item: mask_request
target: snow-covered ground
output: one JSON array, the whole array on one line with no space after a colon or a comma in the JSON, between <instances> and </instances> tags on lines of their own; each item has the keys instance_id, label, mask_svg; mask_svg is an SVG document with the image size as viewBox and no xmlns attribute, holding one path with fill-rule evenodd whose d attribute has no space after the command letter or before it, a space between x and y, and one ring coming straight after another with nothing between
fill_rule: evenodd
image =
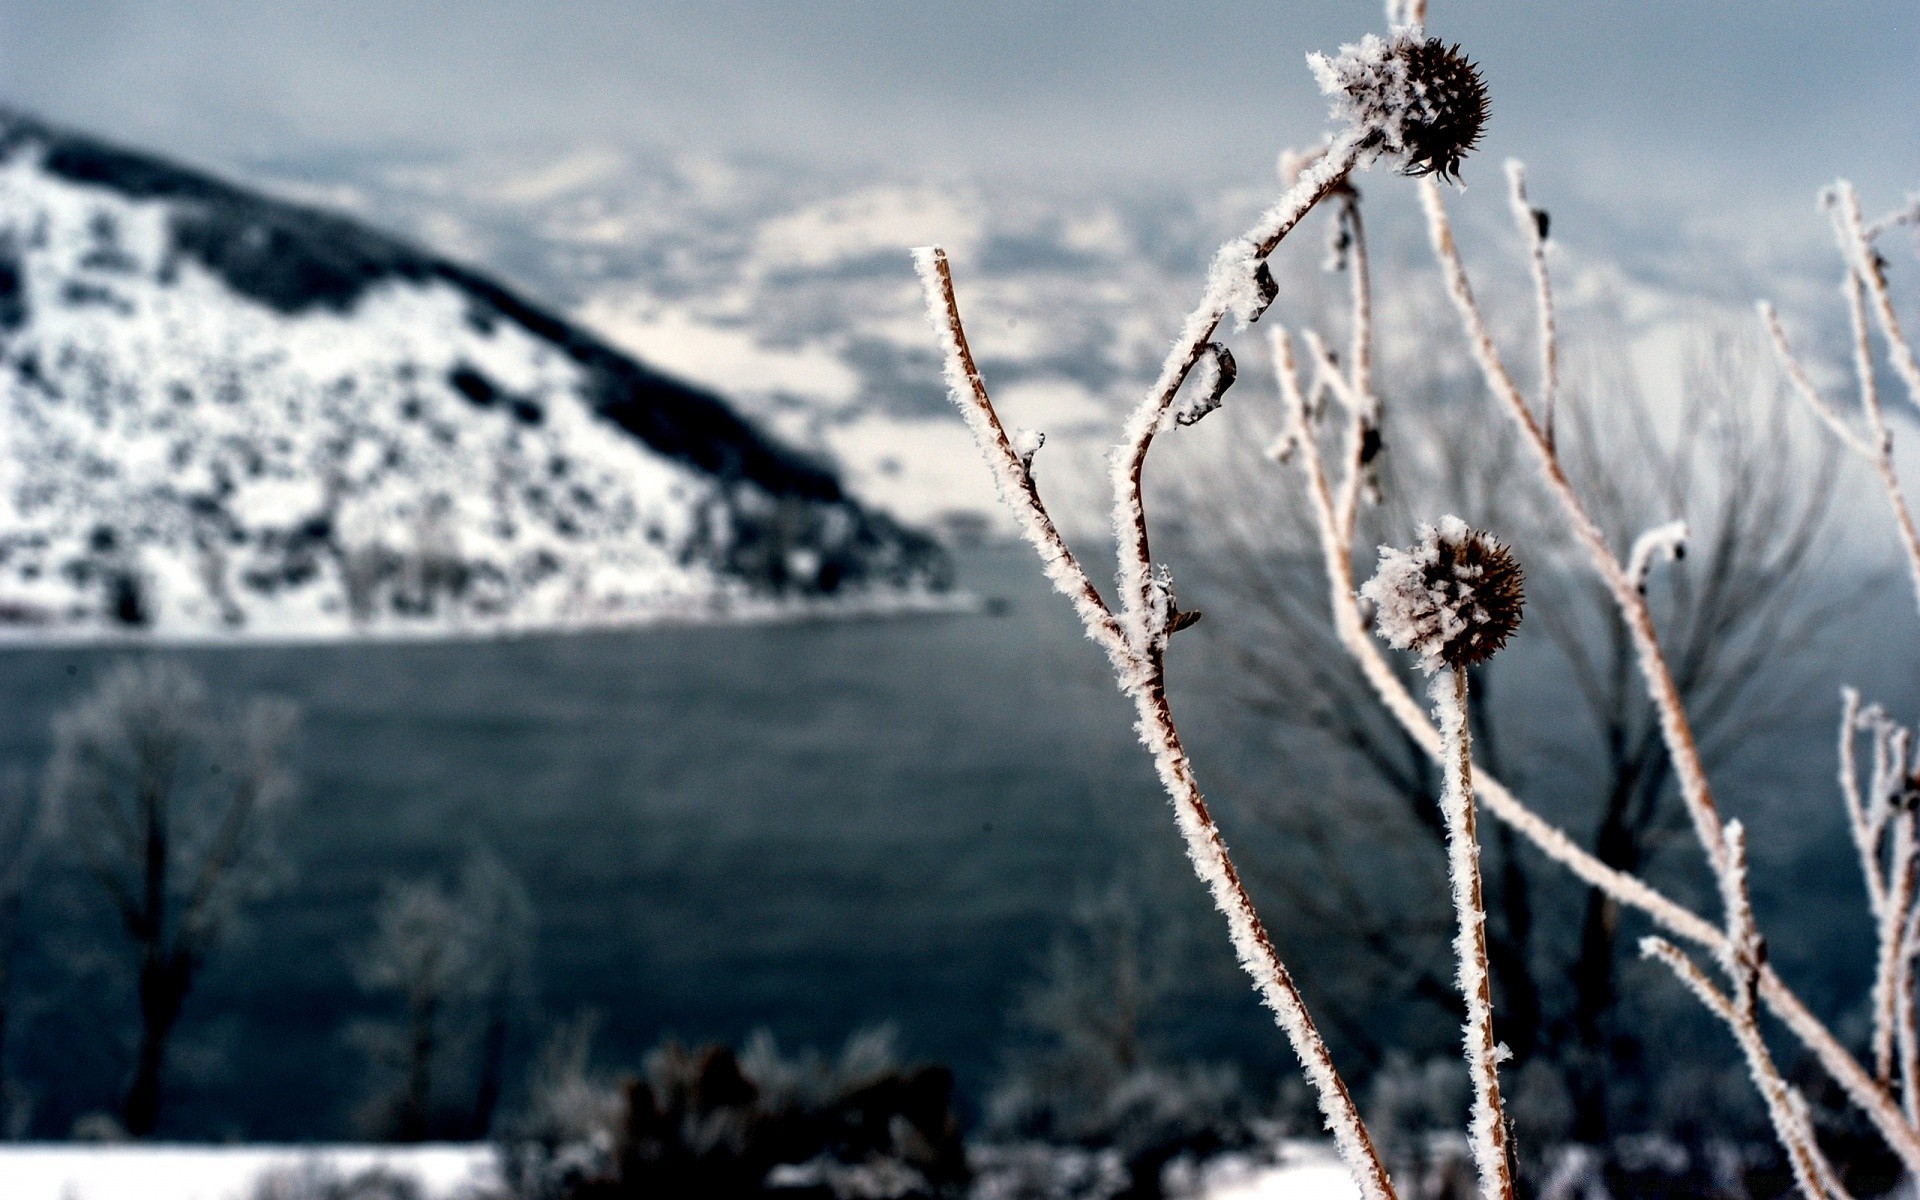
<instances>
[{"instance_id":1,"label":"snow-covered ground","mask_svg":"<svg viewBox=\"0 0 1920 1200\"><path fill-rule=\"evenodd\" d=\"M257 1182L269 1172L331 1171L347 1177L377 1168L415 1178L431 1200L444 1200L477 1192L495 1182L492 1148L481 1143L400 1147L344 1145L146 1145L110 1146L55 1143L0 1145L0 1196L7 1200L250 1200Z\"/></svg>"},{"instance_id":2,"label":"snow-covered ground","mask_svg":"<svg viewBox=\"0 0 1920 1200\"><path fill-rule=\"evenodd\" d=\"M0 1197L4 1200L250 1200L260 1179L271 1172L316 1172L346 1178L375 1168L418 1180L428 1200L484 1195L497 1182L492 1148L484 1144L447 1144L401 1147L351 1145L161 1145L115 1146L33 1143L0 1146ZM1289 1142L1280 1151L1277 1162L1223 1155L1185 1181L1192 1200L1348 1200L1358 1193L1329 1147L1309 1142Z\"/></svg>"}]
</instances>

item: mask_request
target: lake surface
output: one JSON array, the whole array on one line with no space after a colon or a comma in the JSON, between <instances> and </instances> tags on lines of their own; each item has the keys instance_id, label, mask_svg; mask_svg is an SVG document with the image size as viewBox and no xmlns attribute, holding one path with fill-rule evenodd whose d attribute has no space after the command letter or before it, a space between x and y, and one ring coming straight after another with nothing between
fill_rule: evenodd
<instances>
[{"instance_id":1,"label":"lake surface","mask_svg":"<svg viewBox=\"0 0 1920 1200\"><path fill-rule=\"evenodd\" d=\"M1173 824L1102 661L1021 548L973 551L962 558L963 585L1007 601L1004 614L652 630L501 641L210 649L180 653L221 697L276 693L303 706L302 799L283 836L296 872L286 888L251 911L245 938L219 949L191 998L166 1130L193 1137L309 1138L347 1135L370 1086L364 1055L342 1035L355 1018L395 1016L392 1005L358 990L350 967L387 881L451 873L474 845L491 846L527 883L538 915L537 986L543 1021L593 1008L603 1016L597 1061L631 1069L663 1035L736 1040L765 1025L787 1046L835 1047L858 1027L894 1021L909 1055L951 1062L974 1101L994 1082L1014 1002L1073 904L1115 878L1159 880L1198 913L1198 885L1181 876ZM1832 787L1832 728L1824 715L1769 752L1757 822L1763 911L1777 911L1776 960L1801 972L1820 1006L1847 1004L1859 969L1825 951L1833 927L1853 932L1856 895ZM105 1032L127 1016L87 981L102 977L101 942L37 896L13 1057L37 1098L34 1132L59 1136L85 1111L113 1108L121 1070ZM123 651L58 649L0 653L0 761L37 772L46 759L49 721ZM1193 1048L1271 1068L1285 1053L1243 984L1222 968L1192 1014ZM1550 669L1508 690L1511 705L1555 720ZM1911 697L1911 671L1882 658L1862 682L1898 703ZM1201 754L1203 773L1217 792L1250 776ZM1201 732L1202 751L1232 753L1233 732L1223 727ZM1897 599L1875 606L1873 620L1912 621ZM1231 835L1240 816L1230 799L1220 805ZM1272 905L1268 916L1286 938L1286 912Z\"/></svg>"},{"instance_id":2,"label":"lake surface","mask_svg":"<svg viewBox=\"0 0 1920 1200\"><path fill-rule=\"evenodd\" d=\"M253 909L245 941L218 951L188 1004L216 1058L196 1078L192 1045L170 1123L186 1133L286 1137L339 1133L366 1086L363 1056L340 1039L349 1018L390 1013L355 989L350 965L386 881L453 870L474 844L492 846L527 883L537 912L539 1001L548 1017L592 1007L603 1015L600 1058L632 1066L663 1034L736 1039L766 1024L788 1045L836 1046L857 1027L894 1020L910 1053L952 1062L975 1090L989 1080L1006 1011L1065 909L1148 842L1173 845L1163 802L1098 655L1019 549L969 556L965 585L1008 600L1005 614L650 630L498 641L195 650L181 654L222 698L266 692L301 704L303 798L284 838L297 872L287 889ZM123 651L13 651L0 655L0 695L12 716L0 733L0 760L36 769L46 760L48 721ZM20 1049L40 1069L49 1053L83 1064L45 1094L36 1127L55 1134L88 1106L112 1107L109 1063L42 1040Z\"/></svg>"}]
</instances>

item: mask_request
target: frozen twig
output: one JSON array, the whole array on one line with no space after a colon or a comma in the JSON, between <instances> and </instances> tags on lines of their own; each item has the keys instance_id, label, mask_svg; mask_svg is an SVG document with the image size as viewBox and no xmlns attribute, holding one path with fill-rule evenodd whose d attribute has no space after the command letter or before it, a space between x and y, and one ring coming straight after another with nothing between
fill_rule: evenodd
<instances>
[{"instance_id":1,"label":"frozen twig","mask_svg":"<svg viewBox=\"0 0 1920 1200\"><path fill-rule=\"evenodd\" d=\"M1248 234L1222 248L1201 304L1189 318L1153 389L1130 416L1113 461L1114 522L1119 541L1119 616L1107 607L1063 541L1036 488L1026 459L1004 431L969 351L944 252L930 248L915 251L933 325L942 343L948 387L992 467L1001 491L1057 588L1072 600L1091 637L1107 650L1120 688L1135 704L1137 728L1172 804L1191 863L1225 917L1237 957L1281 1026L1304 1069L1337 1145L1366 1200L1392 1200L1395 1191L1362 1119L1294 982L1251 903L1217 826L1212 819L1178 733L1167 695L1164 658L1169 636L1182 625L1166 571L1151 569L1142 473L1155 434L1167 420L1182 384L1204 357L1213 359L1207 404L1218 400L1211 390L1230 378L1229 357L1212 336L1229 311L1251 321L1272 297L1272 280L1264 259L1312 206L1340 184L1360 156L1353 138L1335 142Z\"/></svg>"},{"instance_id":2,"label":"frozen twig","mask_svg":"<svg viewBox=\"0 0 1920 1200\"><path fill-rule=\"evenodd\" d=\"M1507 409L1536 455L1542 476L1616 604L1632 638L1639 666L1659 718L1663 735L1695 833L1716 875L1724 868L1720 820L1713 794L1669 664L1659 643L1648 601L1608 546L1606 537L1575 491L1554 450L1500 356L1470 287L1438 184L1429 177L1419 185L1432 243L1471 350L1489 388Z\"/></svg>"},{"instance_id":3,"label":"frozen twig","mask_svg":"<svg viewBox=\"0 0 1920 1200\"><path fill-rule=\"evenodd\" d=\"M1578 541L1584 546L1627 627L1697 839L1716 880L1724 886L1731 867L1718 810L1678 688L1657 635L1649 605L1574 490L1552 447L1502 360L1468 282L1439 187L1430 177L1419 184L1432 244L1469 346L1488 386L1535 452L1542 476ZM1814 1053L1852 1101L1862 1109L1908 1169L1920 1175L1920 1135L1853 1056L1763 963L1755 971L1755 991Z\"/></svg>"},{"instance_id":4,"label":"frozen twig","mask_svg":"<svg viewBox=\"0 0 1920 1200\"><path fill-rule=\"evenodd\" d=\"M1787 1153L1797 1182L1808 1200L1846 1200L1847 1195L1814 1139L1803 1103L1779 1075L1752 1018L1751 1007L1743 1016L1736 1001L1721 993L1693 961L1666 939L1651 936L1641 939L1641 950L1644 956L1662 963L1715 1016L1732 1030L1758 1086L1782 1146Z\"/></svg>"},{"instance_id":5,"label":"frozen twig","mask_svg":"<svg viewBox=\"0 0 1920 1200\"><path fill-rule=\"evenodd\" d=\"M1310 397L1302 395L1291 344L1283 329L1271 333L1283 404L1283 435L1302 468L1322 554L1336 636L1392 716L1418 747L1437 763L1444 761L1440 734L1369 636L1353 590L1351 527L1342 523L1327 465L1312 434ZM1607 865L1540 816L1492 776L1476 766L1478 793L1490 811L1576 878L1631 909L1646 913L1660 928L1717 954L1724 935L1707 921L1636 876ZM1920 1136L1868 1071L1768 965L1762 964L1757 978L1757 996L1814 1055L1847 1096L1868 1117L1909 1170L1920 1175ZM1316 387L1329 385L1323 368L1315 372ZM1519 399L1508 378L1509 405ZM1495 361L1495 379L1506 375ZM1342 467L1349 472L1355 465L1350 458Z\"/></svg>"},{"instance_id":6,"label":"frozen twig","mask_svg":"<svg viewBox=\"0 0 1920 1200\"><path fill-rule=\"evenodd\" d=\"M1628 559L1627 574L1638 590L1644 593L1651 568L1656 560L1673 561L1683 557L1689 530L1685 521L1675 520L1645 531L1635 540Z\"/></svg>"},{"instance_id":7,"label":"frozen twig","mask_svg":"<svg viewBox=\"0 0 1920 1200\"><path fill-rule=\"evenodd\" d=\"M1558 343L1553 295L1546 259L1546 247L1549 225L1548 213L1530 204L1526 190L1524 164L1511 158L1506 165L1509 184L1509 198L1516 224L1528 251L1536 301L1539 366L1539 403L1543 436L1550 449L1554 444L1554 420L1558 381Z\"/></svg>"},{"instance_id":8,"label":"frozen twig","mask_svg":"<svg viewBox=\"0 0 1920 1200\"><path fill-rule=\"evenodd\" d=\"M1882 262L1860 220L1859 200L1851 185L1842 181L1828 196L1836 241L1847 265L1845 290L1850 324L1850 343L1862 417L1868 429L1863 437L1821 395L1792 349L1772 305L1761 303L1759 309L1777 357L1793 389L1842 443L1873 466L1894 518L1915 594L1916 604L1920 604L1920 532L1894 466L1892 433L1886 422L1873 367L1869 330L1868 303L1870 297L1891 361L1907 385L1911 401L1920 406L1920 371L1893 309Z\"/></svg>"},{"instance_id":9,"label":"frozen twig","mask_svg":"<svg viewBox=\"0 0 1920 1200\"><path fill-rule=\"evenodd\" d=\"M1113 527L1118 549L1119 617L1129 643L1151 654L1154 639L1151 555L1143 497L1145 465L1149 450L1187 376L1206 355L1221 324L1232 311L1250 322L1271 298L1272 277L1264 261L1306 214L1345 180L1361 158L1360 140L1350 134L1337 138L1247 233L1225 245L1217 256L1201 304L1190 313L1154 384L1126 422L1121 442L1112 459Z\"/></svg>"},{"instance_id":10,"label":"frozen twig","mask_svg":"<svg viewBox=\"0 0 1920 1200\"><path fill-rule=\"evenodd\" d=\"M1409 551L1381 547L1378 570L1360 592L1377 606L1377 632L1392 646L1417 652L1429 673L1445 667L1429 689L1442 743L1443 792L1441 801L1456 929L1454 945L1458 980L1465 1006L1463 1047L1474 1092L1468 1140L1486 1200L1512 1200L1513 1174L1498 1076L1499 1051L1495 1040L1471 754L1468 668L1489 658L1503 646L1520 623L1523 605L1522 573L1506 547L1453 516L1421 529L1421 541Z\"/></svg>"},{"instance_id":11,"label":"frozen twig","mask_svg":"<svg viewBox=\"0 0 1920 1200\"><path fill-rule=\"evenodd\" d=\"M1781 1076L1757 1024L1756 996L1767 951L1751 910L1745 831L1740 821L1726 824L1722 856L1728 867L1717 875L1727 926L1718 958L1729 982L1729 994L1721 995L1688 958L1659 937L1642 941L1642 953L1667 965L1697 998L1732 1031L1748 1065L1750 1075L1767 1108L1776 1136L1789 1158L1802 1191L1808 1198L1840 1200L1848 1195L1817 1142L1804 1100Z\"/></svg>"},{"instance_id":12,"label":"frozen twig","mask_svg":"<svg viewBox=\"0 0 1920 1200\"><path fill-rule=\"evenodd\" d=\"M1851 271L1865 287L1872 302L1872 309L1886 345L1889 360L1906 387L1910 402L1920 408L1920 363L1902 328L1892 302L1885 271L1885 262L1870 243L1862 217L1857 192L1849 181L1841 180L1834 186L1832 212L1837 234Z\"/></svg>"},{"instance_id":13,"label":"frozen twig","mask_svg":"<svg viewBox=\"0 0 1920 1200\"><path fill-rule=\"evenodd\" d=\"M1442 806L1448 834L1448 860L1457 923L1455 953L1461 990L1467 1006L1464 1047L1475 1094L1468 1136L1484 1196L1510 1199L1513 1195L1512 1166L1498 1075L1499 1052L1493 1031L1493 1018L1471 762L1471 737L1468 727L1468 676L1465 668L1453 668L1434 678L1432 694L1447 758Z\"/></svg>"},{"instance_id":14,"label":"frozen twig","mask_svg":"<svg viewBox=\"0 0 1920 1200\"><path fill-rule=\"evenodd\" d=\"M942 346L945 378L950 393L989 464L1001 497L1018 522L1021 532L1039 556L1050 582L1072 602L1090 637L1105 650L1117 669L1133 669L1134 653L1105 602L1063 538L1038 493L1030 468L1031 456L1015 445L996 413L974 361L962 324L945 251L935 247L915 248L913 255L924 289L929 315Z\"/></svg>"}]
</instances>

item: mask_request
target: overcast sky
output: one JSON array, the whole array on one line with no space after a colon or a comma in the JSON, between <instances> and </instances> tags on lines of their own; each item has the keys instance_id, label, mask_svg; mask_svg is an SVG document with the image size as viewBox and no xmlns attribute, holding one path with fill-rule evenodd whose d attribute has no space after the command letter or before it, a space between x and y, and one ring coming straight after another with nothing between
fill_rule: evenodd
<instances>
[{"instance_id":1,"label":"overcast sky","mask_svg":"<svg viewBox=\"0 0 1920 1200\"><path fill-rule=\"evenodd\" d=\"M1263 178L1280 146L1316 137L1323 112L1301 57L1381 27L1379 4L1348 0L1105 1L975 0L547 0L0 0L0 97L49 117L220 167L259 161L343 161L358 155L607 144L780 152L804 160L955 172L1058 174L1090 181ZM1468 168L1495 180L1498 158L1517 153L1533 164L1537 189L1619 206L1638 191L1695 208L1809 210L1812 189L1842 172L1860 181L1877 211L1920 185L1920 2L1897 0L1433 0L1432 32L1464 43L1488 74L1494 113L1488 152Z\"/></svg>"}]
</instances>

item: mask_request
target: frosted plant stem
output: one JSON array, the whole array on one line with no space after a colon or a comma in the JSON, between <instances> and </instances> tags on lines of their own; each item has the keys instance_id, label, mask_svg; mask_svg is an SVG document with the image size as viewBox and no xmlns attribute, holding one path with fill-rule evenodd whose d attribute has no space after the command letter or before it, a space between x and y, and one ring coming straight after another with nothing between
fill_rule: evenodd
<instances>
[{"instance_id":1,"label":"frosted plant stem","mask_svg":"<svg viewBox=\"0 0 1920 1200\"><path fill-rule=\"evenodd\" d=\"M1509 412L1536 455L1541 474L1610 593L1627 626L1694 831L1716 879L1723 879L1729 867L1719 814L1694 736L1658 637L1645 596L1635 587L1576 493L1497 350L1470 288L1438 183L1430 176L1418 182L1431 240L1469 346L1490 390ZM1920 1175L1920 1136L1858 1061L1768 968L1761 967L1757 991L1794 1034L1813 1051L1849 1098L1867 1114L1909 1171Z\"/></svg>"},{"instance_id":2,"label":"frosted plant stem","mask_svg":"<svg viewBox=\"0 0 1920 1200\"><path fill-rule=\"evenodd\" d=\"M1851 183L1841 179L1835 186L1835 218L1851 268L1865 284L1873 302L1873 309L1887 347L1889 359L1905 385L1912 403L1920 407L1920 363L1903 331L1893 305L1882 262L1868 242L1857 194Z\"/></svg>"},{"instance_id":3,"label":"frosted plant stem","mask_svg":"<svg viewBox=\"0 0 1920 1200\"><path fill-rule=\"evenodd\" d=\"M1227 309L1209 313L1210 299L1188 322L1189 331L1200 329L1199 347L1176 373L1169 359L1170 382L1136 412L1123 447L1138 456L1132 471L1123 475L1116 466L1117 512L1128 515L1142 557L1131 574L1123 552L1121 578L1124 621L1116 619L1069 550L1038 493L1029 468L1001 424L970 353L944 253L933 247L914 251L932 320L943 347L947 384L993 470L1001 492L1056 587L1072 601L1090 636L1108 651L1120 689L1135 702L1137 732L1153 758L1195 870L1226 919L1236 955L1280 1025L1303 1068L1339 1150L1365 1200L1398 1200L1385 1167L1298 989L1255 910L1208 809L1179 736L1165 690L1164 650L1171 630L1153 599L1145 561L1146 533L1139 472L1154 428ZM1256 242L1272 226L1265 252L1350 170L1354 157L1349 149L1344 165L1309 187L1296 186L1249 237ZM1218 274L1208 297L1221 290Z\"/></svg>"},{"instance_id":4,"label":"frosted plant stem","mask_svg":"<svg viewBox=\"0 0 1920 1200\"><path fill-rule=\"evenodd\" d=\"M1151 751L1162 782L1171 799L1190 859L1219 909L1225 914L1236 955L1285 1033L1315 1092L1321 1112L1343 1159L1366 1200L1391 1200L1396 1194L1374 1144L1298 990L1250 901L1216 824L1211 817L1176 729L1162 682L1133 690L1140 735Z\"/></svg>"},{"instance_id":5,"label":"frosted plant stem","mask_svg":"<svg viewBox=\"0 0 1920 1200\"><path fill-rule=\"evenodd\" d=\"M1466 1006L1463 1047L1475 1090L1468 1137L1485 1200L1511 1200L1513 1193L1512 1167L1498 1076L1498 1051L1494 1040L1490 975L1488 967L1484 904L1477 834L1470 732L1468 726L1468 673L1464 667L1452 667L1434 676L1430 694L1441 732L1445 762L1442 808L1447 830L1449 872L1457 924L1454 946L1459 984Z\"/></svg>"},{"instance_id":6,"label":"frosted plant stem","mask_svg":"<svg viewBox=\"0 0 1920 1200\"><path fill-rule=\"evenodd\" d=\"M1916 939L1920 937L1920 908L1909 913L1904 927L1900 960L1895 979L1895 1040L1900 1062L1901 1098L1909 1124L1920 1128L1920 1030L1916 1030L1914 961L1917 953Z\"/></svg>"},{"instance_id":7,"label":"frosted plant stem","mask_svg":"<svg viewBox=\"0 0 1920 1200\"><path fill-rule=\"evenodd\" d=\"M1912 909L1916 880L1916 849L1913 813L1903 811L1894 816L1886 884L1886 902L1878 920L1878 942L1875 978L1873 988L1873 1042L1876 1071L1883 1085L1892 1083L1896 1032L1899 1022L1899 974L1904 970L1908 918Z\"/></svg>"},{"instance_id":8,"label":"frosted plant stem","mask_svg":"<svg viewBox=\"0 0 1920 1200\"><path fill-rule=\"evenodd\" d=\"M1863 438L1822 398L1805 369L1793 353L1773 306L1763 303L1758 307L1778 359L1793 389L1840 441L1874 468L1893 515L1917 601L1920 605L1920 533L1894 466L1892 433L1886 424L1871 361L1863 286L1858 272L1850 268L1846 287L1852 336L1852 345L1862 410L1870 435Z\"/></svg>"},{"instance_id":9,"label":"frosted plant stem","mask_svg":"<svg viewBox=\"0 0 1920 1200\"><path fill-rule=\"evenodd\" d=\"M1557 331L1552 289L1546 261L1546 239L1540 228L1542 219L1530 203L1526 190L1524 165L1516 159L1506 163L1510 190L1510 201L1517 225L1527 246L1536 299L1537 329L1540 362L1539 369L1540 404L1544 439L1550 449L1554 444L1554 420L1558 381Z\"/></svg>"},{"instance_id":10,"label":"frosted plant stem","mask_svg":"<svg viewBox=\"0 0 1920 1200\"><path fill-rule=\"evenodd\" d=\"M1287 427L1301 429L1297 442L1318 530L1336 635L1389 712L1413 741L1435 762L1441 761L1440 735L1367 632L1355 599L1350 542L1338 535L1326 469L1310 427L1300 427L1295 410L1282 419ZM1717 953L1724 936L1714 925L1635 876L1605 864L1535 812L1484 769L1476 768L1477 791L1491 812L1580 881L1599 890L1625 906L1644 913L1668 932ZM1758 984L1759 998L1816 1057L1853 1103L1866 1113L1910 1173L1920 1176L1920 1139L1883 1088L1768 965L1761 967ZM1304 408L1289 339L1284 330L1275 328L1271 337L1283 402L1294 410Z\"/></svg>"},{"instance_id":11,"label":"frosted plant stem","mask_svg":"<svg viewBox=\"0 0 1920 1200\"><path fill-rule=\"evenodd\" d=\"M1885 909L1885 888L1879 862L1879 832L1870 817L1860 790L1856 752L1856 742L1862 719L1859 693L1850 687L1842 689L1843 707L1839 740L1839 783L1856 849L1860 859L1871 912L1877 920L1883 917Z\"/></svg>"},{"instance_id":12,"label":"frosted plant stem","mask_svg":"<svg viewBox=\"0 0 1920 1200\"><path fill-rule=\"evenodd\" d=\"M1360 138L1350 131L1339 136L1245 235L1221 247L1200 305L1190 313L1153 386L1128 419L1112 460L1113 524L1118 550L1117 582L1122 626L1134 646L1145 646L1153 639L1154 606L1151 555L1143 497L1143 471L1152 442L1186 377L1202 357L1220 324L1243 298L1254 272L1311 209L1345 182L1360 158Z\"/></svg>"},{"instance_id":13,"label":"frosted plant stem","mask_svg":"<svg viewBox=\"0 0 1920 1200\"><path fill-rule=\"evenodd\" d=\"M1693 961L1671 943L1655 936L1642 939L1641 953L1666 965L1689 991L1733 1032L1766 1106L1777 1137L1786 1153L1801 1191L1810 1200L1848 1200L1848 1195L1817 1145L1798 1099L1778 1073L1749 1009L1743 1017L1736 1002L1721 993Z\"/></svg>"},{"instance_id":14,"label":"frosted plant stem","mask_svg":"<svg viewBox=\"0 0 1920 1200\"><path fill-rule=\"evenodd\" d=\"M1372 391L1372 353L1371 348L1372 306L1369 259L1358 200L1349 194L1342 208L1350 231L1349 268L1352 274L1350 374L1346 375L1348 417L1345 456L1351 467L1342 474L1336 509L1336 523L1342 542L1350 545L1367 470L1365 459L1368 434L1378 429L1378 403ZM1342 378L1336 368L1329 378Z\"/></svg>"},{"instance_id":15,"label":"frosted plant stem","mask_svg":"<svg viewBox=\"0 0 1920 1200\"><path fill-rule=\"evenodd\" d=\"M1648 602L1609 547L1604 534L1576 494L1553 449L1499 355L1466 277L1438 183L1430 176L1420 180L1419 189L1427 216L1431 240L1472 353L1488 386L1509 411L1536 456L1543 477L1609 591L1630 632L1640 670L1658 714L1663 736L1697 838L1716 876L1726 869L1720 819L1704 766L1667 660L1659 643Z\"/></svg>"},{"instance_id":16,"label":"frosted plant stem","mask_svg":"<svg viewBox=\"0 0 1920 1200\"><path fill-rule=\"evenodd\" d=\"M913 255L923 285L929 317L942 344L945 377L952 398L989 463L1003 501L1012 512L1024 537L1035 550L1053 587L1071 601L1090 637L1105 649L1117 667L1133 665L1134 654L1113 615L1065 541L1041 499L1028 464L1015 449L994 408L971 353L958 308L946 253L938 247L915 248Z\"/></svg>"},{"instance_id":17,"label":"frosted plant stem","mask_svg":"<svg viewBox=\"0 0 1920 1200\"><path fill-rule=\"evenodd\" d=\"M1309 427L1299 439L1301 463L1307 477L1309 499L1315 515L1336 635L1392 716L1423 751L1437 763L1443 763L1442 736L1369 635L1355 599L1350 541L1339 537L1333 495L1323 459ZM1544 819L1480 767L1475 770L1479 795L1496 815L1583 882L1600 889L1629 907L1645 912L1675 935L1709 947L1721 937L1715 926L1637 878L1601 862ZM1298 421L1297 411L1304 406L1290 340L1284 329L1274 328L1270 337L1283 400L1289 407L1288 422ZM1352 471L1357 459L1343 465Z\"/></svg>"}]
</instances>

